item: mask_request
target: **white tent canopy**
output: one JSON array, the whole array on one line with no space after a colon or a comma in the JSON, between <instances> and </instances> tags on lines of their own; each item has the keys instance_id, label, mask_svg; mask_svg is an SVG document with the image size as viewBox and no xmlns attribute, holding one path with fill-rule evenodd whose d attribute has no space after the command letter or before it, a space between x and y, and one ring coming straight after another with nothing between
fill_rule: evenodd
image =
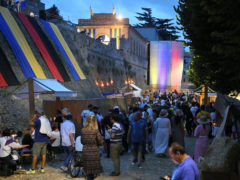
<instances>
[{"instance_id":1,"label":"white tent canopy","mask_svg":"<svg viewBox=\"0 0 240 180\"><path fill-rule=\"evenodd\" d=\"M43 79L33 78L34 90L34 96L36 96L40 94L54 94L56 98L57 97L75 97L77 96L77 92L72 91L63 86L63 85L56 80L54 79ZM26 85L26 87L16 93L15 94L16 97L21 98L28 98L28 85Z\"/></svg>"}]
</instances>

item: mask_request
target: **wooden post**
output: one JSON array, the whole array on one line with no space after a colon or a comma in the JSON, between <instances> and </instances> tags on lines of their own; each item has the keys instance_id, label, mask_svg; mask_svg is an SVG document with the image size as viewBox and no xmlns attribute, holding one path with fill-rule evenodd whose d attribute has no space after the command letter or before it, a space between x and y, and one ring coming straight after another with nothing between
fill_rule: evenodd
<instances>
[{"instance_id":1,"label":"wooden post","mask_svg":"<svg viewBox=\"0 0 240 180\"><path fill-rule=\"evenodd\" d=\"M34 95L34 89L33 78L29 78L28 81L28 86L29 102L29 116L31 120L34 116L35 112L35 108Z\"/></svg>"},{"instance_id":2,"label":"wooden post","mask_svg":"<svg viewBox=\"0 0 240 180\"><path fill-rule=\"evenodd\" d=\"M60 110L61 109L60 98L61 97L56 97L56 110ZM55 112L56 112L56 111L55 110Z\"/></svg>"},{"instance_id":3,"label":"wooden post","mask_svg":"<svg viewBox=\"0 0 240 180\"><path fill-rule=\"evenodd\" d=\"M204 85L204 105L207 105L208 101L208 86L206 85Z\"/></svg>"}]
</instances>

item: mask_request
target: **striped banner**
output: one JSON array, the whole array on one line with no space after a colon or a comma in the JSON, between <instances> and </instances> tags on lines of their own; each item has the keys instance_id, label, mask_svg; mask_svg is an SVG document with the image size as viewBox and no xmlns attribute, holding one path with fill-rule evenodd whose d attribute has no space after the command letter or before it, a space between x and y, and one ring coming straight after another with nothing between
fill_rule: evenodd
<instances>
[{"instance_id":1,"label":"striped banner","mask_svg":"<svg viewBox=\"0 0 240 180\"><path fill-rule=\"evenodd\" d=\"M1 47L0 48L0 71L1 73L8 85L9 86L19 85L20 84L14 73L8 60L6 55Z\"/></svg>"},{"instance_id":2,"label":"striped banner","mask_svg":"<svg viewBox=\"0 0 240 180\"><path fill-rule=\"evenodd\" d=\"M31 74L32 75L24 73L26 77L27 78L31 77L35 77L45 79L46 77L41 67L37 61L29 45L22 32L17 24L15 20L9 11L9 10L0 6L0 12L2 16L12 33L17 43L24 55L31 68L35 75ZM16 58L19 55L15 53ZM12 49L14 47L10 45ZM23 68L22 65L21 67ZM6 36L5 37L6 39Z\"/></svg>"},{"instance_id":3,"label":"striped banner","mask_svg":"<svg viewBox=\"0 0 240 180\"><path fill-rule=\"evenodd\" d=\"M35 18L28 16L28 19L31 24L34 28L40 37L42 42L43 42L45 46L48 51L48 52L57 68L61 75L65 82L66 81L70 81L70 78L63 63L64 63L61 58L58 54L54 47L54 44L52 44L49 37L48 37L40 26Z\"/></svg>"},{"instance_id":4,"label":"striped banner","mask_svg":"<svg viewBox=\"0 0 240 180\"><path fill-rule=\"evenodd\" d=\"M7 87L8 85L3 76L1 72L0 73L0 87Z\"/></svg>"},{"instance_id":5,"label":"striped banner","mask_svg":"<svg viewBox=\"0 0 240 180\"><path fill-rule=\"evenodd\" d=\"M64 81L58 70L55 65L47 50L38 34L29 21L25 14L19 13L17 13L18 16L24 26L28 32L35 44L39 50L48 67L54 78L62 82Z\"/></svg>"},{"instance_id":6,"label":"striped banner","mask_svg":"<svg viewBox=\"0 0 240 180\"><path fill-rule=\"evenodd\" d=\"M67 44L57 26L51 23L46 22L48 21L41 20L42 23L44 27L55 44L63 56L69 69L71 72L75 80L77 80L86 79L86 78L79 66L76 60Z\"/></svg>"}]
</instances>

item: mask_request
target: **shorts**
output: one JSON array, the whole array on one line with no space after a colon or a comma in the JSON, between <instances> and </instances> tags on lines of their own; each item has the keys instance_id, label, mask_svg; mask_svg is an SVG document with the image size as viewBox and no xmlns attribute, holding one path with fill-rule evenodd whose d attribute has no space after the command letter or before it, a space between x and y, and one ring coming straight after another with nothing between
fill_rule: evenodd
<instances>
[{"instance_id":1,"label":"shorts","mask_svg":"<svg viewBox=\"0 0 240 180\"><path fill-rule=\"evenodd\" d=\"M35 156L46 155L47 149L47 142L35 142L33 145L32 152L34 157Z\"/></svg>"},{"instance_id":2,"label":"shorts","mask_svg":"<svg viewBox=\"0 0 240 180\"><path fill-rule=\"evenodd\" d=\"M145 148L144 143L132 143L132 151L137 152L142 152L142 154L145 150L144 149L144 146Z\"/></svg>"}]
</instances>

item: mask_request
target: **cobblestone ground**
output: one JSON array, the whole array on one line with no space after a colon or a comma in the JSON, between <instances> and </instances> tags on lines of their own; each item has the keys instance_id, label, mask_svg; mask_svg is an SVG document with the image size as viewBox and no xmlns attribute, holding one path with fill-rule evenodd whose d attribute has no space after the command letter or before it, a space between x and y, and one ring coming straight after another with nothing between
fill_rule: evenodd
<instances>
[{"instance_id":1,"label":"cobblestone ground","mask_svg":"<svg viewBox=\"0 0 240 180\"><path fill-rule=\"evenodd\" d=\"M135 166L131 165L132 158L131 154L124 154L121 158L121 175L117 177L110 177L109 175L113 169L112 160L104 157L101 158L101 162L105 172L95 179L98 180L159 180L160 177L169 174L170 176L174 165L169 158L159 158L155 157L154 153L148 153L146 156L146 160L143 164L143 168L139 169ZM54 162L48 162L44 174L38 173L33 175L23 174L12 175L12 176L6 178L0 177L0 179L11 180L56 180L54 179L60 180L71 179L70 176L62 172L59 168L62 161L57 160ZM193 137L185 137L185 141L186 149L189 155L193 155L195 140ZM84 177L78 176L80 177L74 178L77 179L84 180Z\"/></svg>"}]
</instances>

